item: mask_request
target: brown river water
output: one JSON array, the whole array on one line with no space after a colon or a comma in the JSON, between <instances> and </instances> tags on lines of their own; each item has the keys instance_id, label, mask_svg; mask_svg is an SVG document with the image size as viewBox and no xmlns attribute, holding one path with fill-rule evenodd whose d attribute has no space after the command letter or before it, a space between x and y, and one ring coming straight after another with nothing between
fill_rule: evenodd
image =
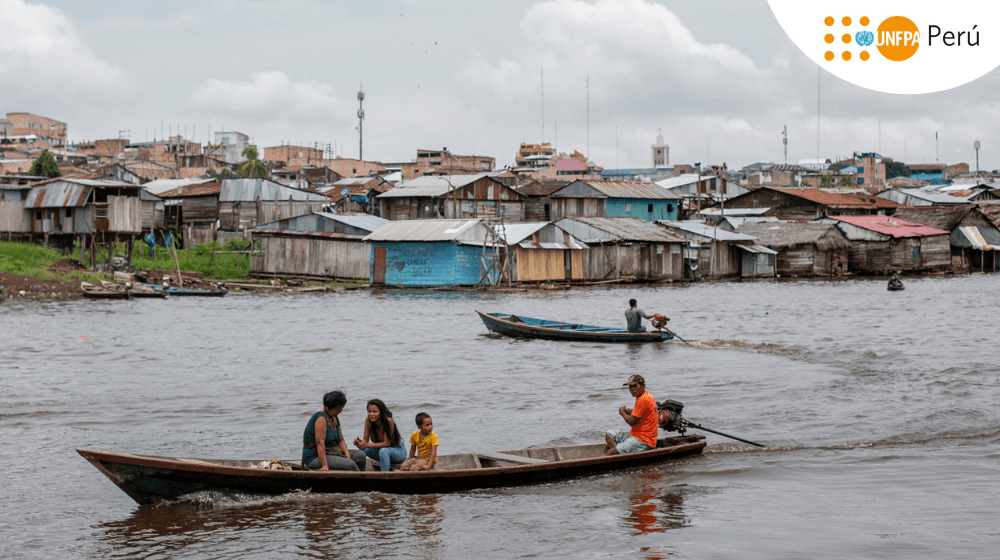
<instances>
[{"instance_id":1,"label":"brown river water","mask_svg":"<svg viewBox=\"0 0 1000 560\"><path fill-rule=\"evenodd\" d=\"M1000 351L997 336L998 276L908 278L905 292L887 293L884 281L709 283L687 286L613 288L536 293L356 292L309 295L233 295L217 300L6 302L0 308L0 550L5 558L601 558L996 558L1000 545ZM344 389L350 399L341 419L349 439L361 434L367 398L386 400L407 434L418 411L431 413L443 454L597 442L607 428L624 428L616 408L633 401L621 384L634 372L642 373L654 397L681 400L691 421L769 445L763 451L709 433L705 454L657 465L539 485L425 496L297 494L266 498L206 492L166 506L140 507L75 452L74 447L183 457L299 458L303 426L327 390ZM488 335L474 309L607 325L623 325L628 298L636 296L643 310L672 316L671 328L693 344L612 345L515 340Z\"/></svg>"}]
</instances>

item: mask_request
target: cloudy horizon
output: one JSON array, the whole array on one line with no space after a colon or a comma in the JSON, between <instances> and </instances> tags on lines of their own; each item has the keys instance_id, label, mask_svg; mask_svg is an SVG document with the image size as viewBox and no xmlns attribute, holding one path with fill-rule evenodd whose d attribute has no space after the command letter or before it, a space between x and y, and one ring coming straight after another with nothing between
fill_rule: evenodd
<instances>
[{"instance_id":1,"label":"cloudy horizon","mask_svg":"<svg viewBox=\"0 0 1000 560\"><path fill-rule=\"evenodd\" d=\"M784 162L781 128L788 127L788 160L845 157L856 151L873 151L910 163L975 163L974 140L981 140L980 169L1000 168L996 121L1000 105L990 94L1000 83L996 70L953 91L911 96L878 93L854 86L820 70L785 36L764 0L691 2L639 0L517 0L503 4L402 0L344 5L317 0L255 1L228 0L159 2L99 0L93 2L0 0L0 112L31 112L68 123L70 142L127 136L141 142L178 132L199 143L223 128L247 133L258 146L331 144L342 157L358 157L357 91L364 84L364 155L369 161L398 162L414 160L417 149L449 148L453 153L491 155L501 167L512 163L520 142L552 142L562 152L580 151L605 168L651 166L650 147L661 129L673 163L727 164L734 169L759 161ZM821 85L817 136L817 79Z\"/></svg>"}]
</instances>

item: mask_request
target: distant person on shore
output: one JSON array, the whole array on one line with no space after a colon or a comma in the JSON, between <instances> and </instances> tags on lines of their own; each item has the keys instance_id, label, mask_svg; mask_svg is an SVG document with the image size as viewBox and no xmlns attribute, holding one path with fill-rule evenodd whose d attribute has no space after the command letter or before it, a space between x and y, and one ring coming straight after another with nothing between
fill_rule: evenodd
<instances>
[{"instance_id":1,"label":"distant person on shore","mask_svg":"<svg viewBox=\"0 0 1000 560\"><path fill-rule=\"evenodd\" d=\"M656 447L658 432L658 419L657 404L651 394L646 391L643 375L633 374L624 385L628 386L631 394L636 400L633 408L629 409L624 405L620 407L618 412L631 428L629 432L608 430L605 436L608 449L606 455L626 454L649 450Z\"/></svg>"},{"instance_id":2,"label":"distant person on shore","mask_svg":"<svg viewBox=\"0 0 1000 560\"><path fill-rule=\"evenodd\" d=\"M647 315L641 310L637 308L637 301L634 299L630 299L629 302L630 307L625 313L627 324L627 331L631 333L637 333L646 332L646 328L642 324L642 319L652 319L654 315Z\"/></svg>"},{"instance_id":3,"label":"distant person on shore","mask_svg":"<svg viewBox=\"0 0 1000 560\"><path fill-rule=\"evenodd\" d=\"M305 469L325 471L331 470L364 471L366 466L366 455L360 450L349 450L344 439L338 415L343 411L347 401L345 392L340 391L330 391L323 396L323 410L312 415L304 431L303 438L302 465ZM322 434L326 437L317 438L317 434Z\"/></svg>"},{"instance_id":4,"label":"distant person on shore","mask_svg":"<svg viewBox=\"0 0 1000 560\"><path fill-rule=\"evenodd\" d=\"M411 445L408 457L401 466L401 470L405 471L416 470L427 470L433 468L437 460L437 451L439 443L437 435L433 433L433 422L431 416L422 412L416 415L415 422L419 429L412 434L409 441Z\"/></svg>"},{"instance_id":5,"label":"distant person on shore","mask_svg":"<svg viewBox=\"0 0 1000 560\"><path fill-rule=\"evenodd\" d=\"M406 447L387 407L381 399L372 399L367 402L367 416L365 422L363 438L355 438L354 445L364 452L367 457L379 463L381 471L389 471L392 463L402 463L407 457Z\"/></svg>"}]
</instances>

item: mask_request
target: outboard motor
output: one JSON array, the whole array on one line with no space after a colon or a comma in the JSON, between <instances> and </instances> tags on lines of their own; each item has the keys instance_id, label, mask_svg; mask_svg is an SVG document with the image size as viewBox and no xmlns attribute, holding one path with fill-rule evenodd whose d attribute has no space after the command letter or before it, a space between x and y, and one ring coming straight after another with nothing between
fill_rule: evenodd
<instances>
[{"instance_id":1,"label":"outboard motor","mask_svg":"<svg viewBox=\"0 0 1000 560\"><path fill-rule=\"evenodd\" d=\"M668 432L676 431L683 435L685 435L686 427L681 415L684 405L680 402L668 399L658 403L658 423L660 428Z\"/></svg>"}]
</instances>

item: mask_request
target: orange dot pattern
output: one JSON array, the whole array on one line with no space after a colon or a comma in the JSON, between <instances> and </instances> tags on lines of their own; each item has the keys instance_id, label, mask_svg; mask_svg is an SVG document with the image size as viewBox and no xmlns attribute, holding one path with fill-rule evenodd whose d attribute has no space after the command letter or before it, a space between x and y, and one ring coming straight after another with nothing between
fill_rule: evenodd
<instances>
[{"instance_id":1,"label":"orange dot pattern","mask_svg":"<svg viewBox=\"0 0 1000 560\"><path fill-rule=\"evenodd\" d=\"M845 33L840 37L843 43L848 45L852 43L854 37L849 33ZM824 18L824 23L827 27L831 27L836 23L836 19L832 16L828 16ZM832 44L836 39L834 34L827 32L824 36L824 41L828 44ZM833 51L825 51L824 56L825 60L832 61L837 57ZM867 26L871 23L868 16L863 16L856 22L863 26ZM842 26L849 27L852 23L852 18L848 16L844 16L841 20ZM850 61L852 58L852 53L846 50L841 53L841 58L845 61ZM859 54L860 60L865 61L870 60L870 54L866 49Z\"/></svg>"}]
</instances>

